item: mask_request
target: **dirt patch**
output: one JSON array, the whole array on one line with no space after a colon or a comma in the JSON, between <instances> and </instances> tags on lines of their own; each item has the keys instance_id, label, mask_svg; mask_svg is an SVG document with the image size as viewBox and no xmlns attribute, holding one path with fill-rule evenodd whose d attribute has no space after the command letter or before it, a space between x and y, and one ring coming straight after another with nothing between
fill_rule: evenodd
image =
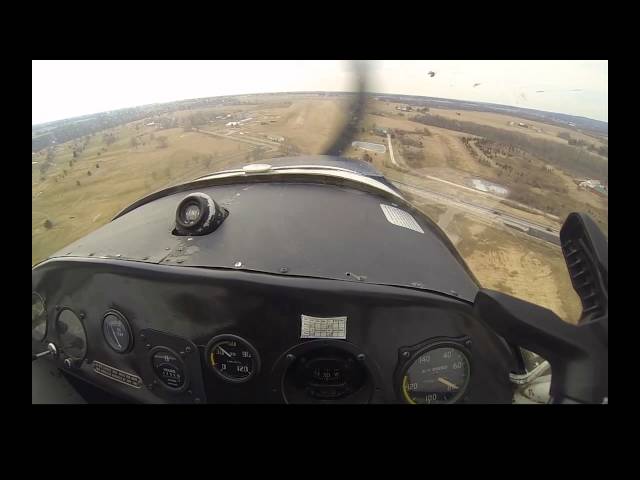
<instances>
[{"instance_id":1,"label":"dirt patch","mask_svg":"<svg viewBox=\"0 0 640 480\"><path fill-rule=\"evenodd\" d=\"M478 226L471 220L459 214L455 219L458 231L462 231L462 240L457 246L464 259L484 287L498 290L546 307L558 314L562 319L571 323L577 323L581 310L580 302L572 287L564 259L559 248L541 242L526 235L485 226Z\"/></svg>"}]
</instances>

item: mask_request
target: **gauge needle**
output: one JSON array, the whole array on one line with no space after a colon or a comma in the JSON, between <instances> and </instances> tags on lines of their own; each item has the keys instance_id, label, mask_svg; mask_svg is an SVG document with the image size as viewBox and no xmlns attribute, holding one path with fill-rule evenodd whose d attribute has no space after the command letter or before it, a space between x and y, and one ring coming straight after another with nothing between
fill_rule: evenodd
<instances>
[{"instance_id":1,"label":"gauge needle","mask_svg":"<svg viewBox=\"0 0 640 480\"><path fill-rule=\"evenodd\" d=\"M115 331L113 325L110 326L111 329L115 340L118 345L119 349L120 348L122 347L120 343L119 344L118 336Z\"/></svg>"},{"instance_id":2,"label":"gauge needle","mask_svg":"<svg viewBox=\"0 0 640 480\"><path fill-rule=\"evenodd\" d=\"M221 347L219 346L218 348L226 355L230 357L231 358L233 357L225 350Z\"/></svg>"},{"instance_id":3,"label":"gauge needle","mask_svg":"<svg viewBox=\"0 0 640 480\"><path fill-rule=\"evenodd\" d=\"M459 387L451 382L441 377L438 377L437 381L445 385L454 389L459 389Z\"/></svg>"}]
</instances>

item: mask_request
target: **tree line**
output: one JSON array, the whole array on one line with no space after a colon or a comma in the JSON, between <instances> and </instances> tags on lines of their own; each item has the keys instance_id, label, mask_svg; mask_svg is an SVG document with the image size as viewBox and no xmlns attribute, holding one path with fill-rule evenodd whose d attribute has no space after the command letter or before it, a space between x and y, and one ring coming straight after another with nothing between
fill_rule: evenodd
<instances>
[{"instance_id":1,"label":"tree line","mask_svg":"<svg viewBox=\"0 0 640 480\"><path fill-rule=\"evenodd\" d=\"M544 140L521 133L497 128L472 122L456 120L436 115L415 115L412 120L419 123L462 132L513 145L547 162L576 174L593 178L608 179L608 164L607 160L578 148L553 141Z\"/></svg>"},{"instance_id":2,"label":"tree line","mask_svg":"<svg viewBox=\"0 0 640 480\"><path fill-rule=\"evenodd\" d=\"M571 136L569 132L559 132L557 136L567 141L568 145L580 147L584 147L588 150L592 152L597 153L604 157L608 158L608 145L602 145L598 147L594 144L581 139L577 139Z\"/></svg>"}]
</instances>

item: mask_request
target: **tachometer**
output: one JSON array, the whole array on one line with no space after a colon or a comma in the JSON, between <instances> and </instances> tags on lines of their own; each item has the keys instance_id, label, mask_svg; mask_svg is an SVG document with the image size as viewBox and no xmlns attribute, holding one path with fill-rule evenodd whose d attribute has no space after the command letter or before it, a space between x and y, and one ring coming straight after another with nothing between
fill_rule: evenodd
<instances>
[{"instance_id":1,"label":"tachometer","mask_svg":"<svg viewBox=\"0 0 640 480\"><path fill-rule=\"evenodd\" d=\"M206 350L207 365L221 378L226 381L238 383L247 381L251 378L258 372L260 364L258 353L256 349L247 341L240 337L235 335L225 334L213 338L208 344Z\"/></svg>"},{"instance_id":2,"label":"tachometer","mask_svg":"<svg viewBox=\"0 0 640 480\"><path fill-rule=\"evenodd\" d=\"M470 363L469 356L459 347L452 344L435 344L414 354L407 364L401 377L401 391L403 399L409 404L430 404L453 403L457 401L464 395L470 379Z\"/></svg>"}]
</instances>

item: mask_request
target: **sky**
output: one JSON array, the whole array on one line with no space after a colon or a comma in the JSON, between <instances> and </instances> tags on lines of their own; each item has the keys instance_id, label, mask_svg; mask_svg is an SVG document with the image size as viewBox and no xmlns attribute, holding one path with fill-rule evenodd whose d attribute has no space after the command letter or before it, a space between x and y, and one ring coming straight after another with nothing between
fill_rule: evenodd
<instances>
[{"instance_id":1,"label":"sky","mask_svg":"<svg viewBox=\"0 0 640 480\"><path fill-rule=\"evenodd\" d=\"M63 61L53 60L32 60L32 125L66 118L147 104L213 96L286 91L354 91L352 62L323 60L216 60L212 61L100 60ZM608 121L608 61L560 60L376 60L367 62L370 73L369 91L380 93L418 95L495 103L569 114Z\"/></svg>"}]
</instances>

